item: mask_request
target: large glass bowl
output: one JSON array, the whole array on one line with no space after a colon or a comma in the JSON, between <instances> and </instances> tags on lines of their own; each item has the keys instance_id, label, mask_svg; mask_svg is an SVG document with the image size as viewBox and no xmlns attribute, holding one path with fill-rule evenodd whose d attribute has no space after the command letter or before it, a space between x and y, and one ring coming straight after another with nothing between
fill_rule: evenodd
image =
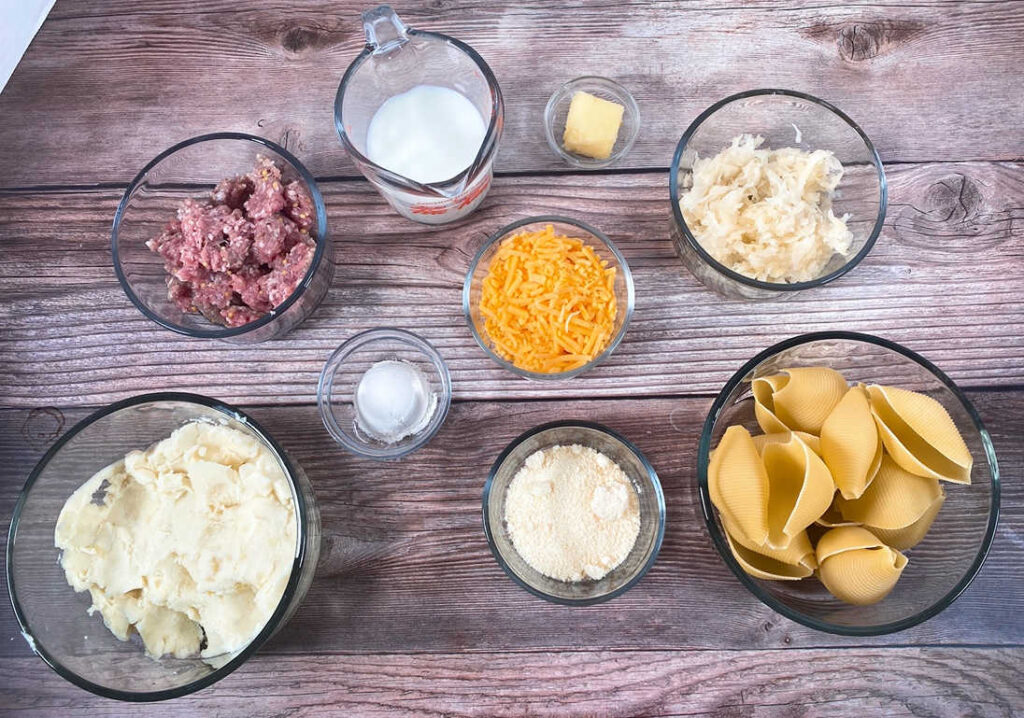
<instances>
[{"instance_id":1,"label":"large glass bowl","mask_svg":"<svg viewBox=\"0 0 1024 718\"><path fill-rule=\"evenodd\" d=\"M857 124L837 108L823 100L798 92L774 89L759 89L727 97L708 108L690 125L678 143L670 171L670 194L671 234L679 256L691 272L706 286L727 296L750 299L768 299L829 283L854 268L871 250L882 228L887 204L887 186L882 163L872 143ZM778 283L760 281L736 272L718 262L704 249L683 218L679 202L688 184L695 160L714 156L729 145L734 137L746 133L765 137L764 149L795 147L808 151L819 149L831 150L844 167L844 173L832 199L835 216L850 215L846 225L854 236L848 256L834 255L818 277L806 282Z\"/></svg>"},{"instance_id":2,"label":"large glass bowl","mask_svg":"<svg viewBox=\"0 0 1024 718\"><path fill-rule=\"evenodd\" d=\"M512 441L493 464L483 490L483 519L485 534L495 559L510 578L529 592L554 603L577 606L591 605L612 599L626 592L641 579L655 562L663 540L665 528L665 502L658 474L637 447L615 432L599 424L581 421L562 421L542 425L529 430ZM604 454L620 466L633 485L639 500L640 527L638 536L629 554L616 568L599 580L568 582L546 576L529 565L518 553L509 535L504 516L509 484L531 454L554 446L583 445Z\"/></svg>"},{"instance_id":3,"label":"large glass bowl","mask_svg":"<svg viewBox=\"0 0 1024 718\"><path fill-rule=\"evenodd\" d=\"M327 232L326 210L319 190L311 174L290 152L268 140L247 134L226 132L199 136L180 143L164 151L144 167L128 186L115 215L112 231L112 252L115 271L125 293L144 315L166 328L191 337L220 339L237 343L255 343L283 335L303 321L320 303L326 295L334 274L333 251ZM215 324L198 314L184 312L167 297L167 275L162 258L146 246L176 214L177 207L186 198L205 198L220 180L250 173L259 154L270 158L280 167L284 182L299 181L304 185L315 206L315 220L309 234L317 243L309 269L293 293L282 303L260 318L239 327L226 327Z\"/></svg>"},{"instance_id":4,"label":"large glass bowl","mask_svg":"<svg viewBox=\"0 0 1024 718\"><path fill-rule=\"evenodd\" d=\"M989 550L997 524L999 505L999 473L991 439L971 403L948 377L923 357L893 342L868 335L845 332L821 332L796 337L770 347L750 360L730 379L716 399L705 422L698 450L698 481L702 509L711 538L726 564L752 594L778 613L814 629L842 635L879 635L907 629L942 612L964 591L978 573ZM841 372L848 381L889 385L924 393L940 402L951 416L974 457L971 485L944 484L946 500L924 541L906 552L910 561L891 594L878 603L866 606L849 605L833 597L814 576L798 581L766 581L749 576L736 561L727 545L720 518L710 499L707 474L710 451L717 446L728 425L739 424L759 434L751 391L751 381L789 367L825 366Z\"/></svg>"},{"instance_id":5,"label":"large glass bowl","mask_svg":"<svg viewBox=\"0 0 1024 718\"><path fill-rule=\"evenodd\" d=\"M512 223L498 230L479 250L471 263L464 282L462 300L464 315L476 342L493 361L518 376L536 380L555 380L575 377L605 361L620 344L625 334L634 310L635 294L633 279L625 258L609 238L598 230L580 221L558 216L534 216ZM617 308L612 337L603 351L589 362L573 370L554 373L533 372L519 368L496 353L484 327L484 319L479 310L483 281L487 276L491 261L505 239L521 233L541 231L550 224L557 234L580 239L594 249L599 258L608 262L608 267L616 269L614 284Z\"/></svg>"},{"instance_id":6,"label":"large glass bowl","mask_svg":"<svg viewBox=\"0 0 1024 718\"><path fill-rule=\"evenodd\" d=\"M32 471L16 505L9 533L6 570L11 599L22 633L34 651L63 678L100 696L128 701L155 701L183 696L217 682L248 660L294 613L312 581L320 547L321 527L313 492L305 473L262 428L238 409L202 396L183 393L159 393L142 395L106 406L74 426L48 451ZM136 638L122 643L104 625L100 614L88 615L89 592L76 593L67 582L54 545L54 527L66 499L95 472L121 458L130 450L144 448L170 435L178 427L195 419L223 424L256 438L276 457L290 482L298 526L294 562L288 584L274 613L254 640L224 665L215 668L200 659L148 658Z\"/></svg>"}]
</instances>

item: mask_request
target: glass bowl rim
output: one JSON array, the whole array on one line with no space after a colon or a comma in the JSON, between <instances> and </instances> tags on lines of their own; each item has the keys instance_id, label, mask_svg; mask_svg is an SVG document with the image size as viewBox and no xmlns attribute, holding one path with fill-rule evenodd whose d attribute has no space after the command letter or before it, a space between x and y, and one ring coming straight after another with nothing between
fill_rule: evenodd
<instances>
[{"instance_id":1,"label":"glass bowl rim","mask_svg":"<svg viewBox=\"0 0 1024 718\"><path fill-rule=\"evenodd\" d=\"M572 167L585 170L593 170L605 168L625 156L632 148L639 134L641 116L639 106L634 97L622 84L610 78L596 75L584 75L572 79L559 86L551 95L546 103L543 116L546 142L556 155ZM589 84L610 86L625 102L626 113L633 116L633 124L629 136L625 138L621 147L607 158L599 160L580 156L566 151L558 141L553 128L555 106L572 88Z\"/></svg>"},{"instance_id":2,"label":"glass bowl rim","mask_svg":"<svg viewBox=\"0 0 1024 718\"><path fill-rule=\"evenodd\" d=\"M632 273L626 260L619 249L604 233L581 221L557 215L539 215L529 217L507 224L492 234L476 253L470 264L463 283L462 298L463 315L476 342L492 360L505 369L523 378L544 381L567 380L579 375L606 361L623 340L635 309L635 288ZM603 351L589 362L573 370L555 373L542 373L523 370L499 356L492 350L473 322L470 298L473 277L484 255L491 247L522 227L545 222L571 225L592 235L610 251L618 263L626 288L626 306L622 325Z\"/></svg>"},{"instance_id":3,"label":"glass bowl rim","mask_svg":"<svg viewBox=\"0 0 1024 718\"><path fill-rule=\"evenodd\" d=\"M238 132L215 132L189 138L164 150L142 168L129 183L120 201L114 217L111 233L111 248L114 270L122 289L133 304L148 318L165 328L186 336L203 339L225 339L239 336L264 326L280 316L298 300L310 285L326 251L325 244L328 240L326 207L321 193L313 176L295 156L282 146L259 136ZM152 311L133 290L121 265L119 249L119 230L134 192L152 169L168 157L181 150L203 142L219 140L236 140L250 142L266 147L286 160L298 174L309 190L315 209L317 219L316 248L309 268L297 287L285 301L257 319L241 326L216 329L200 329L190 328L167 320Z\"/></svg>"},{"instance_id":4,"label":"glass bowl rim","mask_svg":"<svg viewBox=\"0 0 1024 718\"><path fill-rule=\"evenodd\" d=\"M697 462L697 478L701 512L714 545L722 559L745 587L766 606L789 619L813 629L838 635L853 636L878 636L902 631L922 623L945 610L966 590L980 571L990 550L998 523L1000 504L1000 478L993 442L974 406L958 386L943 372L931 362L915 352L892 341L868 334L844 331L824 331L798 335L772 345L749 360L731 377L717 396L704 422L698 447ZM982 441L986 461L991 471L989 513L986 530L977 554L966 572L946 594L911 616L887 623L867 626L845 626L816 619L790 608L763 589L738 565L718 527L709 494L707 473L713 428L728 396L752 370L765 360L789 348L820 340L844 340L869 344L895 352L918 364L946 386L966 410Z\"/></svg>"},{"instance_id":5,"label":"glass bowl rim","mask_svg":"<svg viewBox=\"0 0 1024 718\"><path fill-rule=\"evenodd\" d=\"M754 288L784 292L798 291L823 286L837 279L856 267L873 248L883 228L888 204L888 187L883 164L874 145L857 123L831 103L806 93L782 89L765 88L746 91L725 97L704 110L689 126L677 144L670 170L670 201L674 223L681 231L688 245L712 268L729 279ZM678 176L681 159L688 142L700 126L720 109L735 101L758 96L780 96L797 98L825 108L846 123L861 138L873 161L879 184L879 208L874 225L863 247L840 267L832 272L809 281L789 283L766 282L749 277L733 270L720 263L707 252L693 234L683 218L679 203L680 198Z\"/></svg>"},{"instance_id":6,"label":"glass bowl rim","mask_svg":"<svg viewBox=\"0 0 1024 718\"><path fill-rule=\"evenodd\" d=\"M449 411L452 399L452 385L450 371L443 357L429 341L410 331L393 327L379 327L360 332L346 340L332 352L321 371L317 388L317 404L321 419L330 436L345 449L358 456L376 460L398 460L421 448L433 438L443 425ZM417 350L431 362L438 374L442 389L436 409L427 426L416 440L398 450L391 448L372 449L353 441L338 423L331 409L331 395L335 375L339 366L353 351L378 340L395 340L406 344Z\"/></svg>"},{"instance_id":7,"label":"glass bowl rim","mask_svg":"<svg viewBox=\"0 0 1024 718\"><path fill-rule=\"evenodd\" d=\"M636 445L617 432L599 423L583 420L561 420L541 424L522 433L515 438L504 448L490 468L482 493L482 508L484 533L492 554L504 573L515 583L528 592L553 603L569 606L588 606L608 601L623 594L637 584L648 572L655 562L662 546L666 528L666 504L660 479L655 469ZM654 491L658 509L658 525L657 534L649 555L631 578L615 590L601 596L579 599L559 597L536 588L515 574L506 561L495 541L488 511L494 479L501 467L515 449L527 439L552 429L573 427L593 430L604 434L619 443L635 456L643 467Z\"/></svg>"},{"instance_id":8,"label":"glass bowl rim","mask_svg":"<svg viewBox=\"0 0 1024 718\"><path fill-rule=\"evenodd\" d=\"M10 524L6 554L6 573L9 597L22 634L37 655L59 675L69 682L101 697L134 703L154 702L182 697L212 685L236 670L261 648L277 629L297 590L302 569L307 559L306 539L310 509L295 479L296 471L280 444L252 417L228 403L193 393L168 391L142 394L109 404L93 412L78 422L55 441L35 465L19 495ZM219 412L246 425L271 449L285 470L296 506L297 536L296 552L288 582L275 610L257 635L230 661L198 679L174 688L139 692L119 690L94 683L68 668L34 639L22 607L16 596L13 572L13 550L21 515L31 489L47 465L71 439L99 420L130 407L161 402L175 402L196 404Z\"/></svg>"}]
</instances>

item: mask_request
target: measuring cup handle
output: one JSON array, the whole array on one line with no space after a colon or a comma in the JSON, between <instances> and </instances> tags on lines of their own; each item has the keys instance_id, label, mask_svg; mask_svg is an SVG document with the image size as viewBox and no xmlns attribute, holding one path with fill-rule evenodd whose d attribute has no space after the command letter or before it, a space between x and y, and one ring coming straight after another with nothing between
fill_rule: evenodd
<instances>
[{"instance_id":1,"label":"measuring cup handle","mask_svg":"<svg viewBox=\"0 0 1024 718\"><path fill-rule=\"evenodd\" d=\"M362 17L367 46L371 48L374 54L381 54L386 53L403 45L408 39L406 26L390 6L382 5L374 9L363 12Z\"/></svg>"}]
</instances>

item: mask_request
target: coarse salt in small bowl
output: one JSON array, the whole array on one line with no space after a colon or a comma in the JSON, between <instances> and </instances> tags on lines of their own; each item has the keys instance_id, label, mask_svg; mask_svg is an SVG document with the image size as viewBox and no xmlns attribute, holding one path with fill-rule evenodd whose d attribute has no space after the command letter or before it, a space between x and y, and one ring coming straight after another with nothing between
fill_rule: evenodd
<instances>
[{"instance_id":1,"label":"coarse salt in small bowl","mask_svg":"<svg viewBox=\"0 0 1024 718\"><path fill-rule=\"evenodd\" d=\"M530 593L555 603L576 606L592 605L615 598L630 589L646 574L657 558L665 532L665 500L657 473L637 447L620 435L600 424L583 421L560 421L542 425L525 432L510 443L493 464L483 489L483 521L485 534L494 557L503 570L512 580ZM608 457L624 471L637 495L640 518L639 535L625 559L600 580L562 581L545 575L528 564L515 549L504 516L509 485L530 456L536 452L560 445L567 446L575 444L590 448Z\"/></svg>"},{"instance_id":2,"label":"coarse salt in small bowl","mask_svg":"<svg viewBox=\"0 0 1024 718\"><path fill-rule=\"evenodd\" d=\"M429 342L408 331L392 328L379 328L360 333L346 341L333 352L321 372L317 393L319 411L326 429L341 446L356 455L378 460L397 460L424 446L438 431L446 418L451 402L452 391L449 371L442 357ZM399 362L405 371L412 371L410 378L417 383L423 402L418 420L402 430L393 438L379 438L367 424L369 415L366 406L361 414L359 409L360 383L369 370L384 362ZM372 391L383 402L407 399L401 392L395 393L388 384L398 377L391 373L377 378L372 388L364 385L364 390Z\"/></svg>"}]
</instances>

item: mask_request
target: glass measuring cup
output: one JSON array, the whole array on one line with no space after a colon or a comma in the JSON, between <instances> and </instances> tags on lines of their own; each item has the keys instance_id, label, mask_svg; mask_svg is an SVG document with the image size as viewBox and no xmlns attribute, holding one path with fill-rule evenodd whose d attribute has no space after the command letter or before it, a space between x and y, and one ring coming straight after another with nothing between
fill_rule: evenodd
<instances>
[{"instance_id":1,"label":"glass measuring cup","mask_svg":"<svg viewBox=\"0 0 1024 718\"><path fill-rule=\"evenodd\" d=\"M346 71L339 86L335 102L335 126L342 143L361 172L399 213L412 220L429 224L442 224L454 221L472 212L483 199L491 183L493 162L503 127L503 100L499 86L489 66L470 46L446 35L407 28L390 6L383 5L362 14L367 45ZM488 125L484 139L474 159L466 169L450 179L435 183L423 184L381 167L367 158L366 141L368 128L377 109L390 97L407 91L418 85L442 86L459 92L475 105Z\"/></svg>"}]
</instances>

